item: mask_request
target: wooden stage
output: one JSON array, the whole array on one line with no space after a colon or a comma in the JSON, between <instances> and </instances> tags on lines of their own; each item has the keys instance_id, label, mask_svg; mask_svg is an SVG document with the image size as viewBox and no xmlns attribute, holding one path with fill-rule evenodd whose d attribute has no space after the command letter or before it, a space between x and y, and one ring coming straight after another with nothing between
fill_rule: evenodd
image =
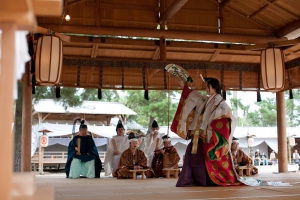
<instances>
[{"instance_id":1,"label":"wooden stage","mask_svg":"<svg viewBox=\"0 0 300 200\"><path fill-rule=\"evenodd\" d=\"M256 177L260 179L272 181L282 181L289 182L294 186L286 187L273 187L269 186L261 187L252 187L248 186L238 187L192 187L178 188L174 186L178 180L174 178L168 179L162 179L154 178L143 180L130 180L122 179L122 180L110 177L103 177L99 179L88 179L84 178L78 179L66 179L64 174L58 174L38 175L36 180L38 187L51 186L55 188L55 200L88 200L105 199L109 200L116 199L128 200L135 199L152 200L165 199L163 200L192 199L205 199L209 200L218 199L250 199L270 199L281 200L285 199L292 200L300 199L300 172L292 172L284 174L276 174L272 173L277 171L277 166L262 166L258 169L262 172ZM296 166L289 166L289 169L296 169Z\"/></svg>"}]
</instances>

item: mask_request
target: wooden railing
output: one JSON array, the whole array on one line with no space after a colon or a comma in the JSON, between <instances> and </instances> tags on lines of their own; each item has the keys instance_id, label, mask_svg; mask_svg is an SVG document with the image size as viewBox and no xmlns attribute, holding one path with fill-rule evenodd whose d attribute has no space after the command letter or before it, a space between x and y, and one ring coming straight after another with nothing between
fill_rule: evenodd
<instances>
[{"instance_id":1,"label":"wooden railing","mask_svg":"<svg viewBox=\"0 0 300 200\"><path fill-rule=\"evenodd\" d=\"M41 160L42 166L47 167L56 167L58 170L60 167L64 167L64 166L66 163L68 155L67 152L49 151L45 151L44 150L43 155ZM35 172L39 163L39 153L37 152L32 156L31 161L32 164L33 166ZM98 151L99 157L102 162L103 163L105 159L106 153L105 151Z\"/></svg>"}]
</instances>

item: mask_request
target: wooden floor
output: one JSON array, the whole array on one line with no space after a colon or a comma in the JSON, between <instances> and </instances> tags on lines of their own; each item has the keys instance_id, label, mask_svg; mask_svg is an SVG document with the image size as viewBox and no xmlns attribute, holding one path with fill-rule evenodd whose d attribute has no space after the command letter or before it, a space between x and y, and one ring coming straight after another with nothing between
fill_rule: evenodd
<instances>
[{"instance_id":1,"label":"wooden floor","mask_svg":"<svg viewBox=\"0 0 300 200\"><path fill-rule=\"evenodd\" d=\"M99 179L87 179L83 178L79 179L68 179L64 178L64 174L55 174L37 175L37 183L39 187L46 186L53 186L55 189L55 200L78 200L119 199L124 200L139 199L144 200L173 199L171 200L180 199L206 199L210 200L217 199L265 199L263 200L270 199L280 200L284 199L293 200L300 199L300 172L293 172L281 174L276 174L272 172L277 172L277 166L259 166L260 173L256 178L272 181L282 181L289 182L294 186L286 187L252 187L248 186L238 187L191 187L179 188L175 187L177 180L175 179L158 179L154 178L143 180L120 180L110 177L103 177ZM296 169L296 166L291 166L292 170Z\"/></svg>"}]
</instances>

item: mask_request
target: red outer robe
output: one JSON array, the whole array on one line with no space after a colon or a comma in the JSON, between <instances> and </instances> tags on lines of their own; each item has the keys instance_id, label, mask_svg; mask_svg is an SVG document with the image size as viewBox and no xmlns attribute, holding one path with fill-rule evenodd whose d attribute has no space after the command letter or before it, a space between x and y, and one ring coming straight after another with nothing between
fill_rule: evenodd
<instances>
[{"instance_id":1,"label":"red outer robe","mask_svg":"<svg viewBox=\"0 0 300 200\"><path fill-rule=\"evenodd\" d=\"M211 125L213 133L211 139L209 143L203 143L203 146L205 158L205 163L208 174L210 178L215 184L224 186L245 185L238 181L236 176L233 170L233 164L231 160L230 153L226 153L228 149L228 141L230 133L230 120L227 118L217 119L212 121Z\"/></svg>"}]
</instances>

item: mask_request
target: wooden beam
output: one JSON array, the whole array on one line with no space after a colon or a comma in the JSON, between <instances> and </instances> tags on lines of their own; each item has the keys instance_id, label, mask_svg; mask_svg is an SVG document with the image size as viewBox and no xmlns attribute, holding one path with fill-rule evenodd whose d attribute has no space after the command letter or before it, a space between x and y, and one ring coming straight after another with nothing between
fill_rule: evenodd
<instances>
[{"instance_id":1,"label":"wooden beam","mask_svg":"<svg viewBox=\"0 0 300 200\"><path fill-rule=\"evenodd\" d=\"M155 69L152 73L148 75L148 79L151 79L154 75L160 71L162 70L160 69Z\"/></svg>"},{"instance_id":2,"label":"wooden beam","mask_svg":"<svg viewBox=\"0 0 300 200\"><path fill-rule=\"evenodd\" d=\"M160 51L160 47L157 47L154 53L152 60L158 60L159 59Z\"/></svg>"},{"instance_id":3,"label":"wooden beam","mask_svg":"<svg viewBox=\"0 0 300 200\"><path fill-rule=\"evenodd\" d=\"M266 1L266 5L262 7L261 8L250 15L248 17L251 19L256 16L256 15L260 13L266 9L271 5L275 4L278 0L273 0L275 1L271 2Z\"/></svg>"},{"instance_id":4,"label":"wooden beam","mask_svg":"<svg viewBox=\"0 0 300 200\"><path fill-rule=\"evenodd\" d=\"M165 31L149 29L127 28L102 27L86 26L61 25L53 24L40 24L40 26L48 28L57 32L64 33L86 34L97 35L127 36L144 37L161 38L159 37L164 36L168 39L178 39L193 40L216 41L226 42L247 43L254 44L259 43L272 42L274 41L287 40L283 38L278 38L271 36L257 36L253 35L231 34L225 34L211 33L192 31L175 31L169 30Z\"/></svg>"},{"instance_id":5,"label":"wooden beam","mask_svg":"<svg viewBox=\"0 0 300 200\"><path fill-rule=\"evenodd\" d=\"M278 41L273 43L275 47L289 46L299 44L300 42L300 38L298 38L298 39L282 41ZM261 50L266 48L269 47L269 44L265 43L264 44L260 44L254 45L245 46L245 50Z\"/></svg>"},{"instance_id":6,"label":"wooden beam","mask_svg":"<svg viewBox=\"0 0 300 200\"><path fill-rule=\"evenodd\" d=\"M77 0L73 1L64 6L65 9L69 8L82 3L89 1L90 0Z\"/></svg>"},{"instance_id":7,"label":"wooden beam","mask_svg":"<svg viewBox=\"0 0 300 200\"><path fill-rule=\"evenodd\" d=\"M219 5L221 9L225 8L227 6L231 3L232 0L224 0L219 4L221 5Z\"/></svg>"},{"instance_id":8,"label":"wooden beam","mask_svg":"<svg viewBox=\"0 0 300 200\"><path fill-rule=\"evenodd\" d=\"M96 20L96 26L100 26L101 24L101 8L102 4L101 6L101 0L96 0L96 6L95 10Z\"/></svg>"},{"instance_id":9,"label":"wooden beam","mask_svg":"<svg viewBox=\"0 0 300 200\"><path fill-rule=\"evenodd\" d=\"M62 0L32 0L33 8L35 15L40 16L54 16L61 15L62 13Z\"/></svg>"},{"instance_id":10,"label":"wooden beam","mask_svg":"<svg viewBox=\"0 0 300 200\"><path fill-rule=\"evenodd\" d=\"M165 12L165 1L167 0L159 0L160 8L160 14L159 12L161 18L162 14L163 16ZM165 23L161 23L163 24L160 24L160 30L165 30Z\"/></svg>"},{"instance_id":11,"label":"wooden beam","mask_svg":"<svg viewBox=\"0 0 300 200\"><path fill-rule=\"evenodd\" d=\"M116 9L133 10L141 10L157 12L159 11L159 7L157 5L156 7L150 6L135 5L131 5L118 3L103 3L105 2L101 3L101 7L105 9Z\"/></svg>"},{"instance_id":12,"label":"wooden beam","mask_svg":"<svg viewBox=\"0 0 300 200\"><path fill-rule=\"evenodd\" d=\"M49 29L46 29L42 27L38 26L36 32L39 33L46 35L47 34L53 33L53 31ZM54 35L58 37L63 41L65 42L69 42L70 40L70 36L66 36L66 35L54 32Z\"/></svg>"},{"instance_id":13,"label":"wooden beam","mask_svg":"<svg viewBox=\"0 0 300 200\"><path fill-rule=\"evenodd\" d=\"M264 24L261 22L255 19L251 18L250 19L251 20L257 24L258 24L264 28L268 29L272 31L274 31L273 29L265 24ZM227 8L233 11L243 17L248 19L249 20L249 15L247 16L243 13L240 11L228 6ZM216 3L216 4L219 3L215 0L210 0L210 1Z\"/></svg>"},{"instance_id":14,"label":"wooden beam","mask_svg":"<svg viewBox=\"0 0 300 200\"><path fill-rule=\"evenodd\" d=\"M167 59L166 56L166 38L165 37L161 37L160 40L160 60L165 61Z\"/></svg>"},{"instance_id":15,"label":"wooden beam","mask_svg":"<svg viewBox=\"0 0 300 200\"><path fill-rule=\"evenodd\" d=\"M159 23L159 24L163 24L167 22L167 20L175 15L177 11L181 9L188 0L175 0L168 8L164 13L164 14L160 16Z\"/></svg>"},{"instance_id":16,"label":"wooden beam","mask_svg":"<svg viewBox=\"0 0 300 200\"><path fill-rule=\"evenodd\" d=\"M93 47L91 53L91 58L96 58L97 56L97 52L99 44L93 44Z\"/></svg>"},{"instance_id":17,"label":"wooden beam","mask_svg":"<svg viewBox=\"0 0 300 200\"><path fill-rule=\"evenodd\" d=\"M275 32L275 36L279 38L284 37L285 37L290 34L294 32L299 32L295 36L296 39L298 34L298 38L300 35L300 20L297 20L293 22L283 27L277 31Z\"/></svg>"},{"instance_id":18,"label":"wooden beam","mask_svg":"<svg viewBox=\"0 0 300 200\"><path fill-rule=\"evenodd\" d=\"M210 62L214 62L215 61L217 56L219 55L220 51L221 50L216 50L212 57L211 56Z\"/></svg>"},{"instance_id":19,"label":"wooden beam","mask_svg":"<svg viewBox=\"0 0 300 200\"><path fill-rule=\"evenodd\" d=\"M41 122L42 122L52 113L47 113L46 116L43 117Z\"/></svg>"}]
</instances>

